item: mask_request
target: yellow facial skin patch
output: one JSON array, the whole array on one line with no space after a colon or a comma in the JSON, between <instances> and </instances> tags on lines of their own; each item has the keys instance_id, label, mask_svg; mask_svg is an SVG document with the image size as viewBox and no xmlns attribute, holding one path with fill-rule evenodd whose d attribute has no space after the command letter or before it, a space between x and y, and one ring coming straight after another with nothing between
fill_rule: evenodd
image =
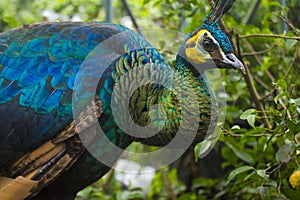
<instances>
[{"instance_id":1,"label":"yellow facial skin patch","mask_svg":"<svg viewBox=\"0 0 300 200\"><path fill-rule=\"evenodd\" d=\"M208 55L209 56L210 55L206 52L202 52L204 53L202 54L200 53L198 49L198 45L200 45L198 42L198 40L202 38L205 32L210 35L206 30L200 30L198 33L189 39L188 39L186 43L186 47L185 52L188 59L196 63L201 63L205 62L205 56L204 54L208 54L206 55L206 59Z\"/></svg>"},{"instance_id":2,"label":"yellow facial skin patch","mask_svg":"<svg viewBox=\"0 0 300 200\"><path fill-rule=\"evenodd\" d=\"M203 63L207 61L205 60L212 59L217 59L222 60L222 58L224 54L222 54L222 50L219 48L211 52L206 52L202 46L201 47L202 43L201 41L203 40L205 33L207 38L208 37L215 41L213 37L207 30L203 29L204 30L201 30L196 34L187 40L185 47L185 53L188 59L191 61L195 63Z\"/></svg>"}]
</instances>

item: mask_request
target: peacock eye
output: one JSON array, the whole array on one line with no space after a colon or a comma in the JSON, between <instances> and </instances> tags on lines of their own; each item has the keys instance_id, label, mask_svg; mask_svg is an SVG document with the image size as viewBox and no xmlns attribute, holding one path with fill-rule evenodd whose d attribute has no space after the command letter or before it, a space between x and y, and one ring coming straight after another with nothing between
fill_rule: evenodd
<instances>
[{"instance_id":1,"label":"peacock eye","mask_svg":"<svg viewBox=\"0 0 300 200\"><path fill-rule=\"evenodd\" d=\"M204 40L203 38L202 44L203 48L208 52L213 52L211 51L215 50L215 46L213 42L210 38L205 38Z\"/></svg>"}]
</instances>

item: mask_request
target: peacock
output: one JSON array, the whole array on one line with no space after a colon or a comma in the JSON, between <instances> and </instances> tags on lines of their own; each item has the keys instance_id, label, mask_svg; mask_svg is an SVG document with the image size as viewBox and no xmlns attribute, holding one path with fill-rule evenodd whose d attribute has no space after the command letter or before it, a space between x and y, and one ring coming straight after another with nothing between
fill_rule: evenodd
<instances>
[{"instance_id":1,"label":"peacock","mask_svg":"<svg viewBox=\"0 0 300 200\"><path fill-rule=\"evenodd\" d=\"M102 177L110 168L125 148L134 141L149 145L162 146L170 144L174 138L179 136L183 142L191 132L196 131L192 138L194 143L202 141L206 135L211 133L217 121L217 103L205 76L205 70L213 67L240 70L244 73L245 69L242 63L234 54L234 50L226 34L219 29L218 22L223 14L229 10L235 0L219 0L198 29L188 35L178 51L174 65L169 65L164 57L139 34L121 25L102 22L48 22L23 26L0 34L0 189L0 199L74 199L78 191ZM150 123L156 134L140 131L139 127L147 127ZM189 118L183 123L183 115ZM148 79L160 80L159 83ZM118 150L112 150L113 146Z\"/></svg>"}]
</instances>

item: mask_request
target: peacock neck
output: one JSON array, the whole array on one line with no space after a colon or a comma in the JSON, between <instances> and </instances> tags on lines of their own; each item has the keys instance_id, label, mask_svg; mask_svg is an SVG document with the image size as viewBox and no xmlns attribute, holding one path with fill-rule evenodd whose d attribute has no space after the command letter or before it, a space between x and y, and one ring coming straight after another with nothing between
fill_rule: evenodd
<instances>
[{"instance_id":1,"label":"peacock neck","mask_svg":"<svg viewBox=\"0 0 300 200\"><path fill-rule=\"evenodd\" d=\"M112 119L110 123L106 122L108 118L114 119L112 112L114 111L120 119L119 122L123 122L130 130L125 132L136 132L141 135L146 133L142 131L134 130L135 125L145 127L151 124L160 131L155 136L149 137L144 139L138 136L132 138L133 140L140 141L147 144L159 146L169 143L174 137L182 120L182 114L185 112L189 114L196 114L200 119L196 121L199 125L197 140L203 139L212 119L215 119L214 114L215 102L210 88L204 74L200 73L196 68L180 56L177 56L176 61L173 66L168 65L158 54L154 57L156 51L149 49L146 51L137 51L131 52L123 56L112 66L113 68L110 78L106 79L103 85L109 87L101 87L100 93L100 97L103 101L104 112L102 117L104 128L113 134L120 134L120 138L126 135L119 131L118 126ZM189 104L186 110L182 106L183 103ZM112 100L116 102L113 106L109 105ZM126 110L129 102L129 117ZM125 100L126 96L130 96L129 100ZM130 69L125 68L132 65ZM120 91L115 89L120 87ZM111 92L115 94L113 98ZM154 82L148 80L156 80ZM187 131L190 128L186 127ZM115 88L113 90L108 88Z\"/></svg>"},{"instance_id":2,"label":"peacock neck","mask_svg":"<svg viewBox=\"0 0 300 200\"><path fill-rule=\"evenodd\" d=\"M150 123L149 115L152 120L150 121L155 123L162 128L159 133L150 138L138 140L144 143L151 145L164 145L170 142L174 137L182 121L182 115L189 116L193 115L198 117L197 122L199 125L195 141L202 141L210 130L211 125L215 125L217 118L216 111L217 105L213 93L210 88L204 73L199 72L198 70L187 61L178 55L175 64L170 70L174 70L172 77L172 87L171 88L158 87L150 89L148 88L147 92L143 92L143 94L148 94L146 98L147 109L143 109L136 119L143 125ZM155 104L159 104L163 109L158 111L145 113L145 111ZM187 133L192 128L193 124L189 127L185 127ZM163 114L167 115L163 118Z\"/></svg>"}]
</instances>

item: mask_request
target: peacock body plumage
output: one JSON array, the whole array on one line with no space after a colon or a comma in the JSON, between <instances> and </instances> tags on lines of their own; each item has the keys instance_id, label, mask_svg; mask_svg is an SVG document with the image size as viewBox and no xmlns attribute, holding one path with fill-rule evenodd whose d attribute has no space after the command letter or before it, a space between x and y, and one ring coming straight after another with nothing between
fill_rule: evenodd
<instances>
[{"instance_id":1,"label":"peacock body plumage","mask_svg":"<svg viewBox=\"0 0 300 200\"><path fill-rule=\"evenodd\" d=\"M197 131L195 142L203 140L207 133L211 131L210 126L215 126L217 119L217 106L203 71L211 67L213 62L220 68L237 68L243 70L243 66L233 54L233 49L228 38L218 27L217 21L231 6L232 0L230 5L218 4L199 29L190 34L179 50L174 67L170 66L159 52L154 48L139 34L121 25L91 22L81 23L68 22L58 23L44 23L25 26L7 31L0 35L0 175L12 178L23 176L40 182L32 191L30 197L44 199L50 195L60 197L73 198L79 190L103 176L110 169L94 157L104 157L114 163L122 151L112 151L105 138L121 149L125 149L133 141L159 146L168 144L175 136L180 125L182 115L197 115ZM127 95L124 89L140 85L136 80L144 81L148 76L175 86L170 89L154 83L147 83L135 90L132 94L129 102L130 116L119 115L131 129L136 122L139 126L146 126L151 122L162 129L155 135L150 137L131 136L119 127L112 113L116 110L121 110L126 106L122 98ZM100 125L106 135L93 138L88 142L95 151L93 155L83 147L77 132L89 132L97 134L96 123ZM160 105L168 120L161 116L161 112L153 112L151 106ZM186 110L181 106L180 101L197 102ZM195 125L188 123L183 132L187 135ZM114 96L113 92L117 83L121 89ZM112 37L116 37L105 45L99 46ZM135 80L129 77L140 76ZM176 76L170 73L175 70ZM127 79L121 78L129 74ZM119 102L113 106L111 102ZM117 59L111 59L117 55ZM80 82L75 81L79 77Z\"/></svg>"}]
</instances>

